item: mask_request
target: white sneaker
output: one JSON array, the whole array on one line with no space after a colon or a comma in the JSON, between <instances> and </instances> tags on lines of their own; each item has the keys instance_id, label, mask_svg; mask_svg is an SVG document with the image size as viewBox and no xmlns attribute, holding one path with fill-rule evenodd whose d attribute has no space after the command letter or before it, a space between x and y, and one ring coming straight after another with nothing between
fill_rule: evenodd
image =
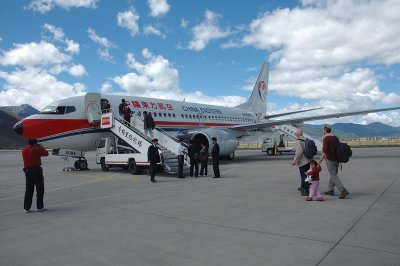
<instances>
[{"instance_id":1,"label":"white sneaker","mask_svg":"<svg viewBox=\"0 0 400 266\"><path fill-rule=\"evenodd\" d=\"M26 213L30 213L30 210L26 210L24 209L25 214Z\"/></svg>"},{"instance_id":2,"label":"white sneaker","mask_svg":"<svg viewBox=\"0 0 400 266\"><path fill-rule=\"evenodd\" d=\"M41 208L43 209L37 209L38 212L48 211L47 210L46 208Z\"/></svg>"}]
</instances>

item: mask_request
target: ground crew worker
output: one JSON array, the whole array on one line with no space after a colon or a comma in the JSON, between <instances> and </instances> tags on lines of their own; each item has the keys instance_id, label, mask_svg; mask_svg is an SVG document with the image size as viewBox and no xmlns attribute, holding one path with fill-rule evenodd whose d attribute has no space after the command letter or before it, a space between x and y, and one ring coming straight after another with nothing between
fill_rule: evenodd
<instances>
[{"instance_id":1,"label":"ground crew worker","mask_svg":"<svg viewBox=\"0 0 400 266\"><path fill-rule=\"evenodd\" d=\"M30 212L35 187L36 185L37 203L37 210L42 211L46 210L43 203L44 191L44 183L43 170L41 166L41 156L48 156L48 151L44 149L42 145L38 144L36 139L29 139L28 142L29 145L23 148L22 153L24 167L23 170L25 174L26 178L26 188L24 200L24 209L26 213Z\"/></svg>"}]
</instances>

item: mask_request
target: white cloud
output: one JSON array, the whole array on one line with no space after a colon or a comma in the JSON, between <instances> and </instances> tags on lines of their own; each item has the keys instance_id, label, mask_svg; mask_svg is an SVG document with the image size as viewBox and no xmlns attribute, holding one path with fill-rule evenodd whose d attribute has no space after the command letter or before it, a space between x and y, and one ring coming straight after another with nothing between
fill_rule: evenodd
<instances>
[{"instance_id":1,"label":"white cloud","mask_svg":"<svg viewBox=\"0 0 400 266\"><path fill-rule=\"evenodd\" d=\"M365 1L351 0L347 1L335 0L327 0L325 1L303 1L305 6L292 9L280 9L262 14L249 25L249 33L242 40L244 45L251 45L257 48L272 51L272 58L279 59L279 66L283 68L295 68L326 65L324 66L341 65L364 61L389 65L400 62L400 55L398 51L400 47L400 29L396 25L400 25L400 18L395 10L400 10L400 1Z\"/></svg>"},{"instance_id":2,"label":"white cloud","mask_svg":"<svg viewBox=\"0 0 400 266\"><path fill-rule=\"evenodd\" d=\"M113 88L111 82L107 81L108 82L103 83L101 87L101 93L104 94L109 94L113 93Z\"/></svg>"},{"instance_id":3,"label":"white cloud","mask_svg":"<svg viewBox=\"0 0 400 266\"><path fill-rule=\"evenodd\" d=\"M97 51L101 59L108 62L112 62L113 58L113 57L109 52L109 50L115 47L116 47L113 43L106 38L105 37L101 37L97 35L94 29L90 28L88 30L89 38L94 42L100 45L100 46Z\"/></svg>"},{"instance_id":4,"label":"white cloud","mask_svg":"<svg viewBox=\"0 0 400 266\"><path fill-rule=\"evenodd\" d=\"M136 60L136 59L132 53L128 53L126 63L134 72L127 73L126 75L116 77L113 79L118 85L129 93L140 94L147 93L151 91L163 91L165 94L165 91L173 92L179 91L179 80L178 71L172 67L169 61L160 55L158 56L153 55L149 50L145 49L142 52L143 58L144 56L148 64L143 64Z\"/></svg>"},{"instance_id":5,"label":"white cloud","mask_svg":"<svg viewBox=\"0 0 400 266\"><path fill-rule=\"evenodd\" d=\"M25 44L18 44L14 45L14 49L3 53L0 57L0 65L21 65L26 67L30 66L41 65L50 65L54 64L65 63L71 60L70 56L62 53L52 44L45 41L41 41L40 43L35 43L33 42Z\"/></svg>"},{"instance_id":6,"label":"white cloud","mask_svg":"<svg viewBox=\"0 0 400 266\"><path fill-rule=\"evenodd\" d=\"M250 46L260 49L267 50L274 69L270 75L270 90L278 95L300 98L305 103L301 106L321 106L325 109L317 111L320 114L378 108L383 104L400 105L400 96L397 92L386 93L380 87L379 82L381 77L374 71L400 63L400 28L396 27L400 22L400 18L395 11L400 9L400 2L387 0L383 1L333 0L302 0L302 6L291 9L285 8L263 13L249 24L248 33L239 41L231 41L223 48ZM363 117L349 117L339 120L344 121L360 122ZM279 105L280 109L290 109L291 104L287 107Z\"/></svg>"},{"instance_id":7,"label":"white cloud","mask_svg":"<svg viewBox=\"0 0 400 266\"><path fill-rule=\"evenodd\" d=\"M165 38L166 37L165 34L164 34L158 29L154 26L152 25L149 25L145 26L143 30L145 35L148 35L153 34L162 38Z\"/></svg>"},{"instance_id":8,"label":"white cloud","mask_svg":"<svg viewBox=\"0 0 400 266\"><path fill-rule=\"evenodd\" d=\"M200 90L188 93L182 92L179 86L179 76L178 71L169 61L160 55L153 55L148 49L144 49L141 54L146 61L143 63L139 62L132 53L128 53L126 57L126 65L134 71L123 75L117 76L111 79L130 95L137 95L165 99L178 100L180 101L184 99L189 102L193 102L226 106L235 106L245 101L246 97L234 96L208 96L203 94ZM104 84L104 89L110 92L110 84Z\"/></svg>"},{"instance_id":9,"label":"white cloud","mask_svg":"<svg viewBox=\"0 0 400 266\"><path fill-rule=\"evenodd\" d=\"M36 12L45 13L49 12L50 11L57 6L62 8L68 10L72 8L88 8L95 9L97 4L98 0L31 0L33 1L29 4L31 5L24 7L27 9L31 9Z\"/></svg>"},{"instance_id":10,"label":"white cloud","mask_svg":"<svg viewBox=\"0 0 400 266\"><path fill-rule=\"evenodd\" d=\"M148 0L149 7L151 11L151 16L156 17L162 16L168 13L168 12L170 8L169 3L168 5L167 0Z\"/></svg>"},{"instance_id":11,"label":"white cloud","mask_svg":"<svg viewBox=\"0 0 400 266\"><path fill-rule=\"evenodd\" d=\"M43 28L48 31L53 35L52 40L60 42L66 45L65 51L69 52L71 54L79 54L80 50L80 44L66 38L62 28L55 27L54 25L48 24L47 23L43 25Z\"/></svg>"},{"instance_id":12,"label":"white cloud","mask_svg":"<svg viewBox=\"0 0 400 266\"><path fill-rule=\"evenodd\" d=\"M139 33L139 28L138 24L139 16L135 9L131 7L130 10L123 12L119 12L117 15L117 19L118 25L124 28L126 28L130 31L130 35L133 37Z\"/></svg>"},{"instance_id":13,"label":"white cloud","mask_svg":"<svg viewBox=\"0 0 400 266\"><path fill-rule=\"evenodd\" d=\"M87 75L87 73L83 65L79 64L78 65L74 65L69 68L68 71L68 72L71 76L78 77L78 78Z\"/></svg>"},{"instance_id":14,"label":"white cloud","mask_svg":"<svg viewBox=\"0 0 400 266\"><path fill-rule=\"evenodd\" d=\"M218 25L218 20L221 15L211 11L207 10L205 13L205 21L197 25L192 28L193 39L189 42L188 49L198 51L203 50L207 46L210 41L220 39L228 36L233 33L228 29L223 29Z\"/></svg>"},{"instance_id":15,"label":"white cloud","mask_svg":"<svg viewBox=\"0 0 400 266\"><path fill-rule=\"evenodd\" d=\"M67 48L66 46L65 51L66 51L72 54L79 54L80 52L80 45L72 40L66 39L65 42L67 44Z\"/></svg>"},{"instance_id":16,"label":"white cloud","mask_svg":"<svg viewBox=\"0 0 400 266\"><path fill-rule=\"evenodd\" d=\"M24 70L16 70L10 73L4 72L0 72L0 77L6 81L6 85L4 86L4 90L0 91L0 106L12 105L14 106L28 103L39 110L49 103L60 99L84 94L86 89L82 83L69 84L59 80L45 71L35 68L28 68Z\"/></svg>"},{"instance_id":17,"label":"white cloud","mask_svg":"<svg viewBox=\"0 0 400 266\"><path fill-rule=\"evenodd\" d=\"M180 24L182 28L187 28L189 24L189 21L185 20L186 19L181 19L181 24Z\"/></svg>"},{"instance_id":18,"label":"white cloud","mask_svg":"<svg viewBox=\"0 0 400 266\"><path fill-rule=\"evenodd\" d=\"M54 25L48 24L47 23L43 25L43 28L47 30L48 31L53 34L53 39L59 41L64 41L65 36L63 31L62 28L55 27Z\"/></svg>"}]
</instances>

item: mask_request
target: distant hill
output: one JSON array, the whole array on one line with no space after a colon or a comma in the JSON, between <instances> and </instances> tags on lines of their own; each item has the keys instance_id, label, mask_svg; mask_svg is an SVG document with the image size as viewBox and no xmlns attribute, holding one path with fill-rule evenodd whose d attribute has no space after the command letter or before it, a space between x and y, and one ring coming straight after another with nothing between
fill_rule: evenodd
<instances>
[{"instance_id":1,"label":"distant hill","mask_svg":"<svg viewBox=\"0 0 400 266\"><path fill-rule=\"evenodd\" d=\"M16 116L0 110L0 128L2 129L0 132L0 149L13 149L20 148L26 145L27 141L18 135L13 131L13 127L19 120Z\"/></svg>"},{"instance_id":2,"label":"distant hill","mask_svg":"<svg viewBox=\"0 0 400 266\"><path fill-rule=\"evenodd\" d=\"M13 114L19 117L20 118L24 118L29 116L35 114L39 113L39 111L33 107L27 104L24 104L20 106L10 106L0 107L0 110L8 113Z\"/></svg>"},{"instance_id":3,"label":"distant hill","mask_svg":"<svg viewBox=\"0 0 400 266\"><path fill-rule=\"evenodd\" d=\"M379 137L400 136L400 127L393 127L379 122L375 122L367 125L363 125L351 123L336 123L331 125L333 133L343 138L358 137ZM305 124L304 131L311 135L316 136L322 135L322 125L315 125Z\"/></svg>"}]
</instances>

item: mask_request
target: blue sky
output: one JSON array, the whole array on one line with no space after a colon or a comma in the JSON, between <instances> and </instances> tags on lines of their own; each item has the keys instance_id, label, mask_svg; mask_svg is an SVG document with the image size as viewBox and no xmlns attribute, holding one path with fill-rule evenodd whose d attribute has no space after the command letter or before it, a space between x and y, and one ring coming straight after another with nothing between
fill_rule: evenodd
<instances>
[{"instance_id":1,"label":"blue sky","mask_svg":"<svg viewBox=\"0 0 400 266\"><path fill-rule=\"evenodd\" d=\"M247 99L263 62L270 61L270 78L267 113L277 113L315 107L325 107L317 113L327 113L396 106L400 106L399 82L400 42L400 17L397 12L400 8L400 1L321 0L285 1L229 1L201 0L195 1L161 0L40 0L25 1L8 0L0 3L0 106L29 104L39 109L56 100L89 92L99 92L109 94L136 95L231 106L236 106ZM400 127L400 112L387 112L343 119L339 122L369 123L377 121Z\"/></svg>"}]
</instances>

